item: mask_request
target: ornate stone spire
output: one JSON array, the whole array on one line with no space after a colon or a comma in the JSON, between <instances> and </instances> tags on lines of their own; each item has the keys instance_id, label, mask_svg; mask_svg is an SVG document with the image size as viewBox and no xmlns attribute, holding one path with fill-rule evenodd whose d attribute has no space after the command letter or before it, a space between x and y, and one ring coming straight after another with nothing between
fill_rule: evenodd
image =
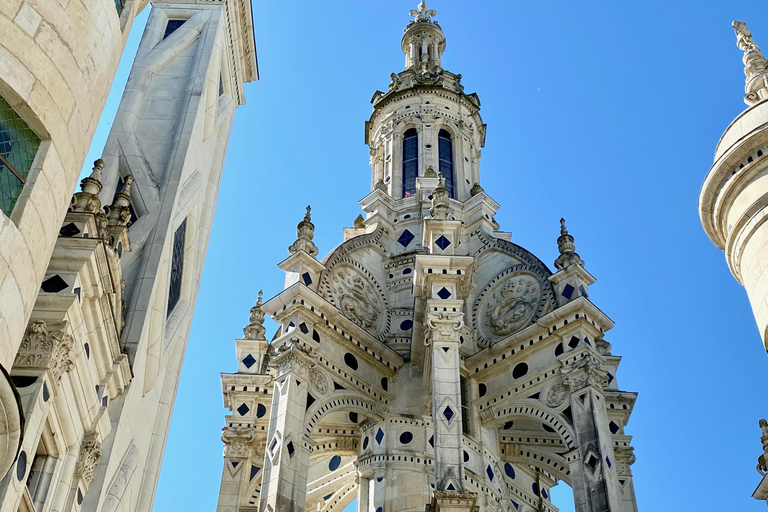
<instances>
[{"instance_id":1,"label":"ornate stone spire","mask_svg":"<svg viewBox=\"0 0 768 512\"><path fill-rule=\"evenodd\" d=\"M564 269L574 264L580 264L583 268L583 262L579 256L575 251L574 237L569 234L565 222L565 218L560 219L561 228L560 230L561 234L557 241L560 255L554 262L555 266L558 270Z\"/></svg>"},{"instance_id":2,"label":"ornate stone spire","mask_svg":"<svg viewBox=\"0 0 768 512\"><path fill-rule=\"evenodd\" d=\"M447 218L450 208L448 205L449 193L445 187L445 182L442 173L438 173L438 184L432 194L432 207L430 210L431 217L435 219L445 220Z\"/></svg>"},{"instance_id":3,"label":"ornate stone spire","mask_svg":"<svg viewBox=\"0 0 768 512\"><path fill-rule=\"evenodd\" d=\"M427 3L423 0L418 4L418 10L414 9L409 12L410 16L415 17L414 22L430 22L432 16L436 16L436 11L432 9L427 9Z\"/></svg>"},{"instance_id":4,"label":"ornate stone spire","mask_svg":"<svg viewBox=\"0 0 768 512\"><path fill-rule=\"evenodd\" d=\"M761 441L764 453L759 456L758 461L757 470L761 475L765 475L768 471L768 461L766 460L768 455L768 422L764 419L760 419L759 423L762 433L761 437Z\"/></svg>"},{"instance_id":5,"label":"ornate stone spire","mask_svg":"<svg viewBox=\"0 0 768 512\"><path fill-rule=\"evenodd\" d=\"M243 328L245 339L252 340L259 340L266 341L265 334L265 329L263 326L265 315L262 309L262 301L263 293L261 289L258 293L258 298L255 306L250 309L250 315L249 324Z\"/></svg>"},{"instance_id":6,"label":"ornate stone spire","mask_svg":"<svg viewBox=\"0 0 768 512\"><path fill-rule=\"evenodd\" d=\"M318 253L318 249L312 241L314 234L314 225L311 221L311 206L306 206L306 213L302 221L297 226L297 239L289 248L289 253L294 254L299 251L302 250L314 258Z\"/></svg>"},{"instance_id":7,"label":"ornate stone spire","mask_svg":"<svg viewBox=\"0 0 768 512\"><path fill-rule=\"evenodd\" d=\"M748 29L746 23L741 21L734 21L732 25L735 31L737 39L737 46L744 52L743 61L745 67L744 72L746 76L745 91L745 95L744 100L747 105L751 106L767 98L768 98L768 63L759 48L754 41L751 34Z\"/></svg>"},{"instance_id":8,"label":"ornate stone spire","mask_svg":"<svg viewBox=\"0 0 768 512\"><path fill-rule=\"evenodd\" d=\"M110 226L126 226L130 225L131 213L130 207L131 203L131 187L134 180L133 175L127 175L124 180L124 184L122 188L115 196L112 205L105 207L106 213Z\"/></svg>"},{"instance_id":9,"label":"ornate stone spire","mask_svg":"<svg viewBox=\"0 0 768 512\"><path fill-rule=\"evenodd\" d=\"M81 192L75 193L72 199L69 209L70 211L81 212L97 213L101 212L101 204L99 196L103 186L100 180L105 163L101 158L94 162L94 166L91 175L85 178L81 182Z\"/></svg>"}]
</instances>

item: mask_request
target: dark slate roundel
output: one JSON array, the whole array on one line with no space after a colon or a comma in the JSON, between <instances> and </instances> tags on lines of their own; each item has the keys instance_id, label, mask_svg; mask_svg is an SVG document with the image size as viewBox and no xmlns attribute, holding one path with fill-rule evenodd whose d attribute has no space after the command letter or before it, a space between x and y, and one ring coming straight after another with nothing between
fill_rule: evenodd
<instances>
[{"instance_id":1,"label":"dark slate roundel","mask_svg":"<svg viewBox=\"0 0 768 512\"><path fill-rule=\"evenodd\" d=\"M330 471L334 471L338 469L340 465L341 461L341 457L337 455L332 457L329 463L329 469Z\"/></svg>"},{"instance_id":2,"label":"dark slate roundel","mask_svg":"<svg viewBox=\"0 0 768 512\"><path fill-rule=\"evenodd\" d=\"M400 436L400 442L403 444L409 444L413 439L413 434L408 431L404 431Z\"/></svg>"},{"instance_id":3,"label":"dark slate roundel","mask_svg":"<svg viewBox=\"0 0 768 512\"><path fill-rule=\"evenodd\" d=\"M358 362L356 358L350 353L345 353L344 358L344 362L353 370L357 370L358 368Z\"/></svg>"},{"instance_id":4,"label":"dark slate roundel","mask_svg":"<svg viewBox=\"0 0 768 512\"><path fill-rule=\"evenodd\" d=\"M18 457L16 474L18 481L22 481L26 473L27 456L25 451L21 451Z\"/></svg>"},{"instance_id":5,"label":"dark slate roundel","mask_svg":"<svg viewBox=\"0 0 768 512\"><path fill-rule=\"evenodd\" d=\"M478 391L479 397L484 397L487 392L487 387L484 383L480 383L478 386Z\"/></svg>"},{"instance_id":6,"label":"dark slate roundel","mask_svg":"<svg viewBox=\"0 0 768 512\"><path fill-rule=\"evenodd\" d=\"M400 329L404 331L410 330L413 326L413 324L412 320L403 320L400 325Z\"/></svg>"},{"instance_id":7,"label":"dark slate roundel","mask_svg":"<svg viewBox=\"0 0 768 512\"><path fill-rule=\"evenodd\" d=\"M358 413L356 412L349 412L348 416L349 420L353 423L358 423L359 419Z\"/></svg>"},{"instance_id":8,"label":"dark slate roundel","mask_svg":"<svg viewBox=\"0 0 768 512\"><path fill-rule=\"evenodd\" d=\"M388 379L385 377L384 376L381 380L381 386L384 391L388 391Z\"/></svg>"},{"instance_id":9,"label":"dark slate roundel","mask_svg":"<svg viewBox=\"0 0 768 512\"><path fill-rule=\"evenodd\" d=\"M465 463L469 462L470 458L470 457L467 451L463 451L463 459Z\"/></svg>"},{"instance_id":10,"label":"dark slate roundel","mask_svg":"<svg viewBox=\"0 0 768 512\"><path fill-rule=\"evenodd\" d=\"M514 469L510 463L505 463L504 468L505 473L509 478L514 479L515 477L515 473Z\"/></svg>"},{"instance_id":11,"label":"dark slate roundel","mask_svg":"<svg viewBox=\"0 0 768 512\"><path fill-rule=\"evenodd\" d=\"M367 437L365 437L363 443L363 450L367 449L369 442L369 438Z\"/></svg>"},{"instance_id":12,"label":"dark slate roundel","mask_svg":"<svg viewBox=\"0 0 768 512\"><path fill-rule=\"evenodd\" d=\"M513 378L516 379L520 378L524 376L528 373L528 366L526 363L522 362L515 366L512 373Z\"/></svg>"},{"instance_id":13,"label":"dark slate roundel","mask_svg":"<svg viewBox=\"0 0 768 512\"><path fill-rule=\"evenodd\" d=\"M256 417L259 418L263 417L266 413L266 407L262 404L258 404L257 407L256 413Z\"/></svg>"}]
</instances>

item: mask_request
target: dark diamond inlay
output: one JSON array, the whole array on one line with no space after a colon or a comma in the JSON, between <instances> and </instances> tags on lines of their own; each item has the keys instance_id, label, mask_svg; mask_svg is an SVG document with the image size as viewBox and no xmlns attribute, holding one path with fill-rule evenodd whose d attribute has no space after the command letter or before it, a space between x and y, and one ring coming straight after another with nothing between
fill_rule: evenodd
<instances>
[{"instance_id":1,"label":"dark diamond inlay","mask_svg":"<svg viewBox=\"0 0 768 512\"><path fill-rule=\"evenodd\" d=\"M442 287L437 293L437 294L441 299L446 300L452 296L451 292L444 287Z\"/></svg>"},{"instance_id":2,"label":"dark diamond inlay","mask_svg":"<svg viewBox=\"0 0 768 512\"><path fill-rule=\"evenodd\" d=\"M435 243L441 250L445 250L451 243L445 236L441 235L435 242Z\"/></svg>"},{"instance_id":3,"label":"dark diamond inlay","mask_svg":"<svg viewBox=\"0 0 768 512\"><path fill-rule=\"evenodd\" d=\"M414 236L410 231L406 229L401 235L398 239L398 241L403 247L407 247L410 243L415 237Z\"/></svg>"},{"instance_id":4,"label":"dark diamond inlay","mask_svg":"<svg viewBox=\"0 0 768 512\"><path fill-rule=\"evenodd\" d=\"M250 354L248 354L242 361L246 368L250 368L254 365L256 361L254 357Z\"/></svg>"},{"instance_id":5,"label":"dark diamond inlay","mask_svg":"<svg viewBox=\"0 0 768 512\"><path fill-rule=\"evenodd\" d=\"M377 442L377 444L381 444L381 443L383 439L384 435L383 431L379 428L376 434L375 438Z\"/></svg>"},{"instance_id":6,"label":"dark diamond inlay","mask_svg":"<svg viewBox=\"0 0 768 512\"><path fill-rule=\"evenodd\" d=\"M571 299L572 296L575 290L575 289L572 285L568 284L566 284L562 292L562 296L563 296L568 299Z\"/></svg>"},{"instance_id":7,"label":"dark diamond inlay","mask_svg":"<svg viewBox=\"0 0 768 512\"><path fill-rule=\"evenodd\" d=\"M237 412L242 416L246 415L250 410L248 406L247 405L243 403L237 408Z\"/></svg>"},{"instance_id":8,"label":"dark diamond inlay","mask_svg":"<svg viewBox=\"0 0 768 512\"><path fill-rule=\"evenodd\" d=\"M59 275L57 274L47 279L42 283L41 288L44 292L49 293L57 293L67 288L69 284Z\"/></svg>"},{"instance_id":9,"label":"dark diamond inlay","mask_svg":"<svg viewBox=\"0 0 768 512\"><path fill-rule=\"evenodd\" d=\"M451 406L448 406L444 409L443 414L447 421L451 421L451 419L455 416L455 412L449 407Z\"/></svg>"},{"instance_id":10,"label":"dark diamond inlay","mask_svg":"<svg viewBox=\"0 0 768 512\"><path fill-rule=\"evenodd\" d=\"M80 230L74 223L70 222L62 227L59 232L59 236L64 237L72 237L80 233Z\"/></svg>"},{"instance_id":11,"label":"dark diamond inlay","mask_svg":"<svg viewBox=\"0 0 768 512\"><path fill-rule=\"evenodd\" d=\"M310 286L312 284L312 280L310 274L307 272L306 272L301 275L303 281L306 286Z\"/></svg>"},{"instance_id":12,"label":"dark diamond inlay","mask_svg":"<svg viewBox=\"0 0 768 512\"><path fill-rule=\"evenodd\" d=\"M486 472L488 476L490 481L493 481L495 475L490 465L488 465L486 469Z\"/></svg>"}]
</instances>

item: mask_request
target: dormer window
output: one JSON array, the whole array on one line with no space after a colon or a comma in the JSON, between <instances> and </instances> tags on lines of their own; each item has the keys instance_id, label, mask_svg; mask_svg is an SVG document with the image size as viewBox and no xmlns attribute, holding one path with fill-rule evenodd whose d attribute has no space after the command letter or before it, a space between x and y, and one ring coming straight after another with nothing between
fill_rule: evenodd
<instances>
[{"instance_id":1,"label":"dormer window","mask_svg":"<svg viewBox=\"0 0 768 512\"><path fill-rule=\"evenodd\" d=\"M453 162L452 139L450 133L445 130L440 130L438 135L439 147L439 170L442 174L445 181L445 187L448 191L451 198L454 198L454 181Z\"/></svg>"},{"instance_id":2,"label":"dormer window","mask_svg":"<svg viewBox=\"0 0 768 512\"><path fill-rule=\"evenodd\" d=\"M403 197L410 197L414 195L416 190L416 179L418 175L418 134L416 129L411 128L404 133L403 140L403 161L402 165L403 187Z\"/></svg>"}]
</instances>

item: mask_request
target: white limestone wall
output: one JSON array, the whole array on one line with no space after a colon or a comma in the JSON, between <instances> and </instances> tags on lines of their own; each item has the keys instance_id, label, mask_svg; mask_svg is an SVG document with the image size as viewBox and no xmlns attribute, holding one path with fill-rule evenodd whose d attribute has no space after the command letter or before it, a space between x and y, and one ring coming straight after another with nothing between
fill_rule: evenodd
<instances>
[{"instance_id":1,"label":"white limestone wall","mask_svg":"<svg viewBox=\"0 0 768 512\"><path fill-rule=\"evenodd\" d=\"M24 189L10 217L0 214L0 361L0 366L10 368L23 335L63 219L108 93L134 17L147 2L143 0L129 0L120 18L113 0L3 0L0 6L0 94L43 140Z\"/></svg>"}]
</instances>

